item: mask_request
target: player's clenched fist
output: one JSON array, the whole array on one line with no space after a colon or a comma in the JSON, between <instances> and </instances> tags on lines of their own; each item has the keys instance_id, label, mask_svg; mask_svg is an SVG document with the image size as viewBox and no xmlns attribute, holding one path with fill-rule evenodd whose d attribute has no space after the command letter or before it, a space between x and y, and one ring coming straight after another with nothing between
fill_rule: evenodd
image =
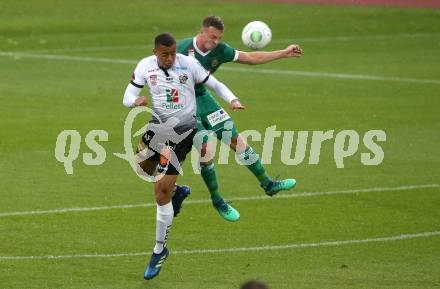
<instances>
[{"instance_id":1,"label":"player's clenched fist","mask_svg":"<svg viewBox=\"0 0 440 289\"><path fill-rule=\"evenodd\" d=\"M301 56L303 52L302 48L298 45L297 44L293 44L291 45L290 45L284 50L286 54L286 57L299 57Z\"/></svg>"},{"instance_id":2,"label":"player's clenched fist","mask_svg":"<svg viewBox=\"0 0 440 289\"><path fill-rule=\"evenodd\" d=\"M240 109L245 109L245 107L240 103L238 99L236 99L232 101L231 104L231 109L235 110Z\"/></svg>"},{"instance_id":3,"label":"player's clenched fist","mask_svg":"<svg viewBox=\"0 0 440 289\"><path fill-rule=\"evenodd\" d=\"M138 97L135 101L135 105L138 106L146 106L147 104L147 100L145 96L142 96Z\"/></svg>"}]
</instances>

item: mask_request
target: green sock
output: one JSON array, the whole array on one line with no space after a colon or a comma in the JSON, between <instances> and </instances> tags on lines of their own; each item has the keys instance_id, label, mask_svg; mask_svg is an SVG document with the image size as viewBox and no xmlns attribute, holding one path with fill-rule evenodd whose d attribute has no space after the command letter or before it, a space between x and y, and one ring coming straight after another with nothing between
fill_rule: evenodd
<instances>
[{"instance_id":1,"label":"green sock","mask_svg":"<svg viewBox=\"0 0 440 289\"><path fill-rule=\"evenodd\" d=\"M211 199L213 203L217 203L223 199L221 195L218 191L218 186L214 164L212 164L205 166L206 165L201 165L201 174L204 181L211 195Z\"/></svg>"},{"instance_id":2,"label":"green sock","mask_svg":"<svg viewBox=\"0 0 440 289\"><path fill-rule=\"evenodd\" d=\"M254 174L261 184L265 187L271 182L271 178L265 173L265 169L261 162L261 160L257 154L255 152L252 147L248 146L247 147L245 151L241 156L242 157L246 160L250 158L252 155L252 158L257 158L257 160L253 163L245 166Z\"/></svg>"}]
</instances>

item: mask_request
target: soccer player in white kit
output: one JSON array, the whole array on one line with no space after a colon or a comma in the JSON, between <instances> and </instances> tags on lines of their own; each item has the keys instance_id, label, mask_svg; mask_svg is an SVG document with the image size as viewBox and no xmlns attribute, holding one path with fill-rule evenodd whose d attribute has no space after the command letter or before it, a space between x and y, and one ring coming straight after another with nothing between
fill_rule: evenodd
<instances>
[{"instance_id":1,"label":"soccer player in white kit","mask_svg":"<svg viewBox=\"0 0 440 289\"><path fill-rule=\"evenodd\" d=\"M124 95L123 104L128 107L141 106L147 105L147 98L139 95L143 87L147 84L151 96L153 115L147 127L147 131L142 137L138 151L147 151L145 159L139 163L142 169L150 175L157 169L163 176L156 181L154 187L157 205L156 226L156 243L149 263L146 268L144 275L145 280L151 279L158 275L162 265L169 253L166 243L174 215L171 199L181 164L193 145L193 139L196 133L196 113L195 84L203 83L231 105L232 109L244 109L234 94L223 84L218 81L205 70L195 58L176 53L176 41L170 33L162 33L155 38L154 55L142 59L138 64L127 87Z\"/></svg>"}]
</instances>

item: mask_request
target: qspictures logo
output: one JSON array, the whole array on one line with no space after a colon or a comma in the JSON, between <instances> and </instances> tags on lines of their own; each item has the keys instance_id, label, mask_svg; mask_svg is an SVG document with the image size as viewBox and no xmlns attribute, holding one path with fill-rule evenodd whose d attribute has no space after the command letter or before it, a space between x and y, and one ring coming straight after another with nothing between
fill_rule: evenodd
<instances>
[{"instance_id":1,"label":"qspictures logo","mask_svg":"<svg viewBox=\"0 0 440 289\"><path fill-rule=\"evenodd\" d=\"M309 165L319 165L321 161L320 157L323 149L323 143L332 143L332 151L335 167L341 169L345 168L345 160L355 158L364 166L376 166L381 165L385 157L385 153L381 145L386 142L387 138L385 131L376 129L361 132L351 129L318 131L279 131L274 125L267 128L263 133L256 130L245 130L239 134L247 141L262 142L262 151L258 156L263 164L271 164L273 160L280 161L286 166ZM168 141L178 145L190 132L179 134L173 129L179 126L180 121L176 118L170 118L166 122L157 124L147 124L133 133L133 124L137 116L142 113L148 113L156 119L160 119L149 107L136 107L129 112L124 123L124 153L113 153L113 155L128 162L135 173L142 179L150 182L157 180L159 176L149 176L142 171L138 163L140 158L144 158L155 152L159 153ZM191 154L191 162L194 173L199 173L199 163L205 161L199 153L204 138L208 138L208 145L210 145L219 165L228 164L231 151L229 146L231 142L233 123L227 119L222 123L223 131L219 140L212 131L201 131L196 134L193 140L194 148ZM82 138L78 130L63 130L57 137L55 147L55 158L64 165L66 173L70 175L74 172L73 163L78 159ZM83 153L82 158L85 165L98 166L105 162L108 153L100 143L109 141L108 131L100 130L92 130L85 136L85 145L92 151ZM133 138L140 137L149 129L161 133L160 140L146 148L141 153L134 150ZM249 165L256 161L255 157L245 158L240 157L241 152L237 151L235 159L238 164ZM170 90L168 99L173 103L178 100L178 94ZM169 161L183 173L181 166L175 157ZM275 146L275 140L281 141L281 145ZM216 147L220 147L217 154Z\"/></svg>"}]
</instances>

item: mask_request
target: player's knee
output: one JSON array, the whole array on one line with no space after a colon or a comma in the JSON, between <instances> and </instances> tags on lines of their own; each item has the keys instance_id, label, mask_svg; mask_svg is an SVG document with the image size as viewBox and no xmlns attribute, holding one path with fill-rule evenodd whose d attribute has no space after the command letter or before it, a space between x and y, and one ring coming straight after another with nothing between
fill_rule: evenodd
<instances>
[{"instance_id":1,"label":"player's knee","mask_svg":"<svg viewBox=\"0 0 440 289\"><path fill-rule=\"evenodd\" d=\"M200 155L201 158L200 163L212 163L212 160L214 156L214 149L212 145L207 144L203 144L201 148Z\"/></svg>"},{"instance_id":2,"label":"player's knee","mask_svg":"<svg viewBox=\"0 0 440 289\"><path fill-rule=\"evenodd\" d=\"M208 147L207 143L203 143L201 147L200 153L201 157L205 157L207 155L208 151Z\"/></svg>"},{"instance_id":3,"label":"player's knee","mask_svg":"<svg viewBox=\"0 0 440 289\"><path fill-rule=\"evenodd\" d=\"M247 148L247 144L245 140L239 135L235 138L231 139L231 143L230 145L231 149L232 149L237 152L243 152Z\"/></svg>"}]
</instances>

